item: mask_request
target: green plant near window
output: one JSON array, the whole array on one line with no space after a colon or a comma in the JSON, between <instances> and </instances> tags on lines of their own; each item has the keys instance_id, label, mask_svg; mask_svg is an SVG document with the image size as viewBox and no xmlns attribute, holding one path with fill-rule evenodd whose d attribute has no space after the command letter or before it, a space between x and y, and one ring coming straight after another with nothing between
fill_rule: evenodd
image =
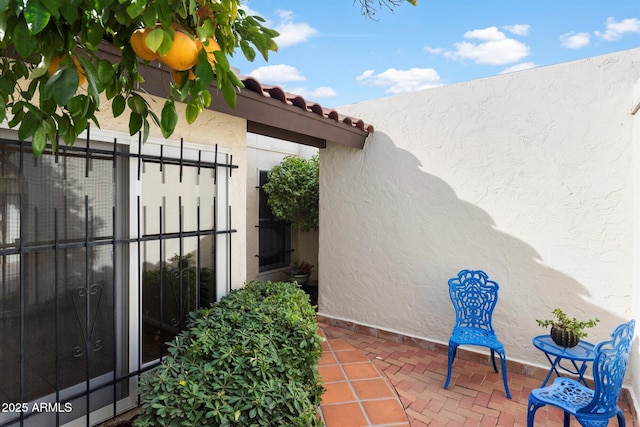
<instances>
[{"instance_id":1,"label":"green plant near window","mask_svg":"<svg viewBox=\"0 0 640 427\"><path fill-rule=\"evenodd\" d=\"M277 219L290 222L293 229L307 231L318 228L319 220L319 165L318 156L315 155L309 159L295 156L288 156L268 173L269 182L262 187L268 195L268 204L273 214Z\"/></svg>"},{"instance_id":2,"label":"green plant near window","mask_svg":"<svg viewBox=\"0 0 640 427\"><path fill-rule=\"evenodd\" d=\"M291 283L252 282L242 289L233 291L211 307L192 313L190 327L175 338L169 345L169 355L161 365L143 376L141 383L144 412L135 421L135 426L250 426L321 426L318 409L324 389L318 373L318 361L322 353L321 338L317 333L315 314L306 294Z\"/></svg>"}]
</instances>

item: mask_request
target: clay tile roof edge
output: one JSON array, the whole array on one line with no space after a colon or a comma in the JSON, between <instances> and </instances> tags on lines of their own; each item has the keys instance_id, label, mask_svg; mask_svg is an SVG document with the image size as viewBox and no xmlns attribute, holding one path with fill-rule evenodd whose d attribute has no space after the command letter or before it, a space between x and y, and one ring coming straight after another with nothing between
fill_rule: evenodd
<instances>
[{"instance_id":1,"label":"clay tile roof edge","mask_svg":"<svg viewBox=\"0 0 640 427\"><path fill-rule=\"evenodd\" d=\"M249 76L242 76L241 79L246 89L251 91L259 95L277 100L287 105L295 106L307 112L319 115L324 118L356 128L368 133L374 133L374 125L366 124L363 120L342 116L334 109L330 109L323 107L320 103L306 101L303 96L285 92L281 87L274 85L261 84L256 78Z\"/></svg>"}]
</instances>

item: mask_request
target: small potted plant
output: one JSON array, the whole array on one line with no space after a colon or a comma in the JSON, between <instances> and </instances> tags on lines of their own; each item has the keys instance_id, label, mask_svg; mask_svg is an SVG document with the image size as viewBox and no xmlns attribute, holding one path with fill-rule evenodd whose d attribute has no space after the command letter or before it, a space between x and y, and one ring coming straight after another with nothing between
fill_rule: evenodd
<instances>
[{"instance_id":1,"label":"small potted plant","mask_svg":"<svg viewBox=\"0 0 640 427\"><path fill-rule=\"evenodd\" d=\"M554 342L558 345L567 348L573 347L577 345L580 339L586 337L587 333L583 329L594 327L599 320L597 317L586 321L580 321L575 318L569 318L561 309L557 308L552 311L555 317L554 319L536 320L538 325L545 328L551 326L550 334Z\"/></svg>"},{"instance_id":2,"label":"small potted plant","mask_svg":"<svg viewBox=\"0 0 640 427\"><path fill-rule=\"evenodd\" d=\"M299 261L295 260L292 264L286 271L286 273L292 281L296 281L297 283L301 285L307 282L315 266L305 261Z\"/></svg>"}]
</instances>

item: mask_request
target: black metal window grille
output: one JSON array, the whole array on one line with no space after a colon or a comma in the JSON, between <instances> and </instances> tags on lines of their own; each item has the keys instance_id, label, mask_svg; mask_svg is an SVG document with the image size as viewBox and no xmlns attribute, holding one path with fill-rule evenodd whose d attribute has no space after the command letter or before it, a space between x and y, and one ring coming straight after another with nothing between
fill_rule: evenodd
<instances>
[{"instance_id":1,"label":"black metal window grille","mask_svg":"<svg viewBox=\"0 0 640 427\"><path fill-rule=\"evenodd\" d=\"M263 190L263 186L268 182L268 171L259 171L259 222L258 226L259 234L259 252L257 256L259 260L259 272L264 272L280 268L287 267L291 261L291 227L289 223L282 221L276 219L273 214L268 204L268 194Z\"/></svg>"},{"instance_id":2,"label":"black metal window grille","mask_svg":"<svg viewBox=\"0 0 640 427\"><path fill-rule=\"evenodd\" d=\"M215 193L221 172L230 177L234 168L231 156L219 155L216 147L213 161L203 161L201 150L194 159L186 157L182 142L177 156L165 156L161 146L159 155L138 154L114 140L111 148L103 149L87 137L84 147L60 147L55 154L48 150L38 158L32 156L30 144L0 138L0 364L4 373L0 386L0 402L7 403L0 415L0 426L58 426L80 418L89 426L116 414L137 401L135 382L141 373L156 366L166 353L164 344L183 328L188 312L216 300L222 283L223 292L230 290L231 238L232 233L230 207L219 206ZM130 194L129 177L140 182L141 195ZM164 191L156 180L159 173L168 186ZM220 224L219 209L225 209L224 223ZM161 203L153 207L154 195ZM140 261L133 267L131 258ZM133 215L138 224L130 224ZM133 237L129 230L138 229Z\"/></svg>"}]
</instances>

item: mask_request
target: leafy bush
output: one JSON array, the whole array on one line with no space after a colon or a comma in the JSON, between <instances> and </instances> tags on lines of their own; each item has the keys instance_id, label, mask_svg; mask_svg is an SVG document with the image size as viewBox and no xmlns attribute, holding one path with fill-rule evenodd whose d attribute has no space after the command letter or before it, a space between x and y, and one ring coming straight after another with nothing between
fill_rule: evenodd
<instances>
[{"instance_id":1,"label":"leafy bush","mask_svg":"<svg viewBox=\"0 0 640 427\"><path fill-rule=\"evenodd\" d=\"M322 350L313 308L309 303L308 296L293 283L251 282L245 288L233 291L210 307L192 313L189 327L169 344L169 355L163 364L143 376L141 383L144 413L135 420L134 426L319 426L318 408L323 390L317 367Z\"/></svg>"},{"instance_id":2,"label":"leafy bush","mask_svg":"<svg viewBox=\"0 0 640 427\"><path fill-rule=\"evenodd\" d=\"M318 228L319 222L319 157L315 155L308 160L302 157L292 156L285 157L280 164L274 167L268 174L268 182L262 187L268 195L268 204L273 214L277 219L290 222L292 228L307 231Z\"/></svg>"}]
</instances>

